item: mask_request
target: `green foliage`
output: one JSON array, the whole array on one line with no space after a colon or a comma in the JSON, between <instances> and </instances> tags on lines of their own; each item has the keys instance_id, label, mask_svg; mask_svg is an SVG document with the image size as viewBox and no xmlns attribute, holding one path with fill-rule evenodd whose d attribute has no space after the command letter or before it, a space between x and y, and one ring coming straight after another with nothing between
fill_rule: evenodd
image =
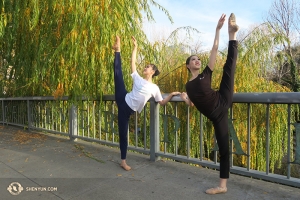
<instances>
[{"instance_id":1,"label":"green foliage","mask_svg":"<svg viewBox=\"0 0 300 200\"><path fill-rule=\"evenodd\" d=\"M112 74L113 53L111 49L115 35L120 35L122 40L122 52L126 84L130 86L128 66L130 62L129 58L131 54L131 36L135 36L140 42L140 47L149 53L145 55L146 61L152 61L156 51L149 44L141 28L143 17L142 12L146 13L149 20L153 19L150 9L150 4L156 5L168 15L167 11L154 1L140 0L118 0L114 1L100 0L48 0L44 1L38 0L26 0L22 1L14 0L10 1L1 1L0 6L1 13L0 28L0 57L2 61L1 70L1 76L6 78L2 78L0 83L5 93L0 96L42 96L49 95L60 96L65 95L74 98L78 96L96 97L104 93L113 93L113 81Z\"/></svg>"}]
</instances>

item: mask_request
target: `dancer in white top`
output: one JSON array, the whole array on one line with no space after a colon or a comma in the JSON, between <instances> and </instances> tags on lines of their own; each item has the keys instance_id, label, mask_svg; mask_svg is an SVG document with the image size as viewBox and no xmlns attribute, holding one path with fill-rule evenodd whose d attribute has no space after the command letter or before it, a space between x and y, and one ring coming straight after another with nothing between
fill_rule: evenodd
<instances>
[{"instance_id":1,"label":"dancer in white top","mask_svg":"<svg viewBox=\"0 0 300 200\"><path fill-rule=\"evenodd\" d=\"M115 96L116 101L118 108L118 116L119 138L120 147L121 155L121 167L126 170L130 170L132 168L127 165L126 161L127 147L128 141L127 134L129 118L131 114L135 111L141 112L144 106L148 100L152 97L161 105L165 105L175 95L181 94L178 92L173 92L168 95L164 100L157 85L152 82L152 77L156 76L160 73L157 68L154 64L150 64L145 67L143 73L143 78L137 73L136 68L137 40L133 37L132 38L134 47L132 53L131 65L133 82L133 86L132 91L128 93L125 87L122 71L120 49L120 39L117 35L113 48L115 52L114 67Z\"/></svg>"}]
</instances>

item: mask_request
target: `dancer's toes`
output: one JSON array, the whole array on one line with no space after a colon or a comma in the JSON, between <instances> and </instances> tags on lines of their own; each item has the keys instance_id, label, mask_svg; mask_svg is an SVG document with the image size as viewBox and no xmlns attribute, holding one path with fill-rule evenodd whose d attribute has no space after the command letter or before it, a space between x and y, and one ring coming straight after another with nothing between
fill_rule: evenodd
<instances>
[{"instance_id":1,"label":"dancer's toes","mask_svg":"<svg viewBox=\"0 0 300 200\"><path fill-rule=\"evenodd\" d=\"M114 52L120 52L120 38L121 37L117 36L116 37L115 43L112 48L116 51Z\"/></svg>"},{"instance_id":2,"label":"dancer's toes","mask_svg":"<svg viewBox=\"0 0 300 200\"><path fill-rule=\"evenodd\" d=\"M123 163L120 165L124 170L128 171L131 170L131 167L126 164L127 163Z\"/></svg>"},{"instance_id":3,"label":"dancer's toes","mask_svg":"<svg viewBox=\"0 0 300 200\"><path fill-rule=\"evenodd\" d=\"M222 188L224 187L218 187L214 188L211 188L206 190L206 193L209 194L217 194L226 193L227 192L227 188L226 187Z\"/></svg>"},{"instance_id":4,"label":"dancer's toes","mask_svg":"<svg viewBox=\"0 0 300 200\"><path fill-rule=\"evenodd\" d=\"M231 14L228 21L228 31L231 32L237 32L239 29L239 27L236 23L236 18L234 14L235 13L231 13Z\"/></svg>"}]
</instances>

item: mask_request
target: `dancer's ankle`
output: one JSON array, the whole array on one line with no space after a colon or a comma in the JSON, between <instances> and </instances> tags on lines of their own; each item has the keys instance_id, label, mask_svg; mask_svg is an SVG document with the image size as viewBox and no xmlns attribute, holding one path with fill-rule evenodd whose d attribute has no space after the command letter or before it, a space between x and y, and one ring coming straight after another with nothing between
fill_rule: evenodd
<instances>
[{"instance_id":1,"label":"dancer's ankle","mask_svg":"<svg viewBox=\"0 0 300 200\"><path fill-rule=\"evenodd\" d=\"M131 168L128 164L127 166L126 160L122 160L120 165L123 169L127 171L131 170Z\"/></svg>"}]
</instances>

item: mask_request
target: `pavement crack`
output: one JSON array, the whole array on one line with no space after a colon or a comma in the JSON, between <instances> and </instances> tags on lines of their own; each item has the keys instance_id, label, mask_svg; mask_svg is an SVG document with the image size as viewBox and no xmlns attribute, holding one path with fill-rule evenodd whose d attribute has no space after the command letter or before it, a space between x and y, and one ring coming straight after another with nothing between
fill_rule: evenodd
<instances>
[{"instance_id":1,"label":"pavement crack","mask_svg":"<svg viewBox=\"0 0 300 200\"><path fill-rule=\"evenodd\" d=\"M101 163L105 163L105 161L99 159L93 156L91 153L84 150L84 147L78 144L75 144L74 146L75 148L83 153L84 156L85 154L85 156L94 160Z\"/></svg>"}]
</instances>

